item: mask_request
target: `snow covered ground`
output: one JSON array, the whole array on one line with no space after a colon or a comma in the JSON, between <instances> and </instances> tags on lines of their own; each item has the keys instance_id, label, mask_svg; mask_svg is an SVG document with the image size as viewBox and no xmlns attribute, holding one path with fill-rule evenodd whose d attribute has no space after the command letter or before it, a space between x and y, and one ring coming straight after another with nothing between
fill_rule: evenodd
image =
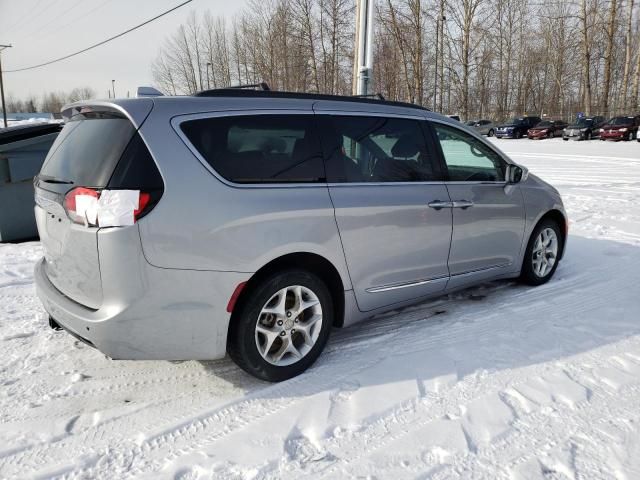
<instances>
[{"instance_id":1,"label":"snow covered ground","mask_svg":"<svg viewBox=\"0 0 640 480\"><path fill-rule=\"evenodd\" d=\"M111 361L65 334L51 331L33 290L32 266L41 253L38 243L0 246L0 477L236 479L289 478L408 478L559 479L640 478L640 153L639 143L564 142L560 139L538 141L497 140L498 146L561 190L571 219L569 247L553 281L536 289L509 282L488 284L448 297L389 314L352 328L333 332L326 352L307 374L274 386L249 377L227 360L212 362L145 362Z\"/></svg>"}]
</instances>

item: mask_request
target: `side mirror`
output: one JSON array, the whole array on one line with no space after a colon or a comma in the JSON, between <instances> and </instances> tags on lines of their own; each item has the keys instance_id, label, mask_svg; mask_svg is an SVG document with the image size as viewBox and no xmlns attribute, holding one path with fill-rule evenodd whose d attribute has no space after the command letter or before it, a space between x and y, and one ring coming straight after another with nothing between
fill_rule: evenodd
<instances>
[{"instance_id":1,"label":"side mirror","mask_svg":"<svg viewBox=\"0 0 640 480\"><path fill-rule=\"evenodd\" d=\"M526 180L529 171L525 168L515 164L508 164L506 172L506 179L507 183L511 184L515 184L520 182Z\"/></svg>"}]
</instances>

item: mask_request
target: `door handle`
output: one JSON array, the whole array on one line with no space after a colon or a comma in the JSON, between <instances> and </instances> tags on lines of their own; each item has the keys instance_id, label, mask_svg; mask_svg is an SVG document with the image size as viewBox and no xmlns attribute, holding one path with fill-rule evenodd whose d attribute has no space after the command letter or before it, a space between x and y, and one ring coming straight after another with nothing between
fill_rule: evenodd
<instances>
[{"instance_id":1,"label":"door handle","mask_svg":"<svg viewBox=\"0 0 640 480\"><path fill-rule=\"evenodd\" d=\"M453 201L452 204L452 208L460 208L465 209L474 206L474 202L466 200L459 200L457 201Z\"/></svg>"},{"instance_id":2,"label":"door handle","mask_svg":"<svg viewBox=\"0 0 640 480\"><path fill-rule=\"evenodd\" d=\"M452 202L436 200L429 203L428 204L429 207L435 209L435 210L439 210L443 208L452 208L453 205Z\"/></svg>"}]
</instances>

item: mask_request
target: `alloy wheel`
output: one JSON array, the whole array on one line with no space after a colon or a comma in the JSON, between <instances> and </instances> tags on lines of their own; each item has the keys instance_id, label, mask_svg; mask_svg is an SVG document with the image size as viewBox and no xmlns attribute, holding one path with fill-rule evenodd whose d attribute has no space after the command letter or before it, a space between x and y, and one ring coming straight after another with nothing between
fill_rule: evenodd
<instances>
[{"instance_id":1,"label":"alloy wheel","mask_svg":"<svg viewBox=\"0 0 640 480\"><path fill-rule=\"evenodd\" d=\"M545 228L540 233L536 239L533 249L532 256L532 264L535 275L541 278L544 277L550 273L556 263L558 251L558 239L555 231L551 228Z\"/></svg>"},{"instance_id":2,"label":"alloy wheel","mask_svg":"<svg viewBox=\"0 0 640 480\"><path fill-rule=\"evenodd\" d=\"M296 363L309 353L317 341L322 327L323 315L319 297L310 289L300 285L295 285L283 288L276 292L264 305L257 320L255 330L255 341L258 350L263 359L273 365L280 366L286 366Z\"/></svg>"}]
</instances>

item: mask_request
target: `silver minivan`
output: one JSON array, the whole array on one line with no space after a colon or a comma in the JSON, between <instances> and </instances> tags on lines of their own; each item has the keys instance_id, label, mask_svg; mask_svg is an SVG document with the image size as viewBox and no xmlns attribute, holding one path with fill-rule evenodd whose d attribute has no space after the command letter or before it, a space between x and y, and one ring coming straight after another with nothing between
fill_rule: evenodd
<instances>
[{"instance_id":1,"label":"silver minivan","mask_svg":"<svg viewBox=\"0 0 640 480\"><path fill-rule=\"evenodd\" d=\"M203 92L194 96L144 98L74 103L63 109L66 123L35 180L36 216L45 257L35 267L37 291L54 329L62 328L114 359L217 359L228 353L245 371L265 380L280 381L301 373L319 357L333 327L343 327L373 315L490 280L516 278L534 286L549 281L562 257L567 233L567 217L558 191L516 164L484 138L455 121L414 105L372 99L279 92L228 89Z\"/></svg>"}]
</instances>

